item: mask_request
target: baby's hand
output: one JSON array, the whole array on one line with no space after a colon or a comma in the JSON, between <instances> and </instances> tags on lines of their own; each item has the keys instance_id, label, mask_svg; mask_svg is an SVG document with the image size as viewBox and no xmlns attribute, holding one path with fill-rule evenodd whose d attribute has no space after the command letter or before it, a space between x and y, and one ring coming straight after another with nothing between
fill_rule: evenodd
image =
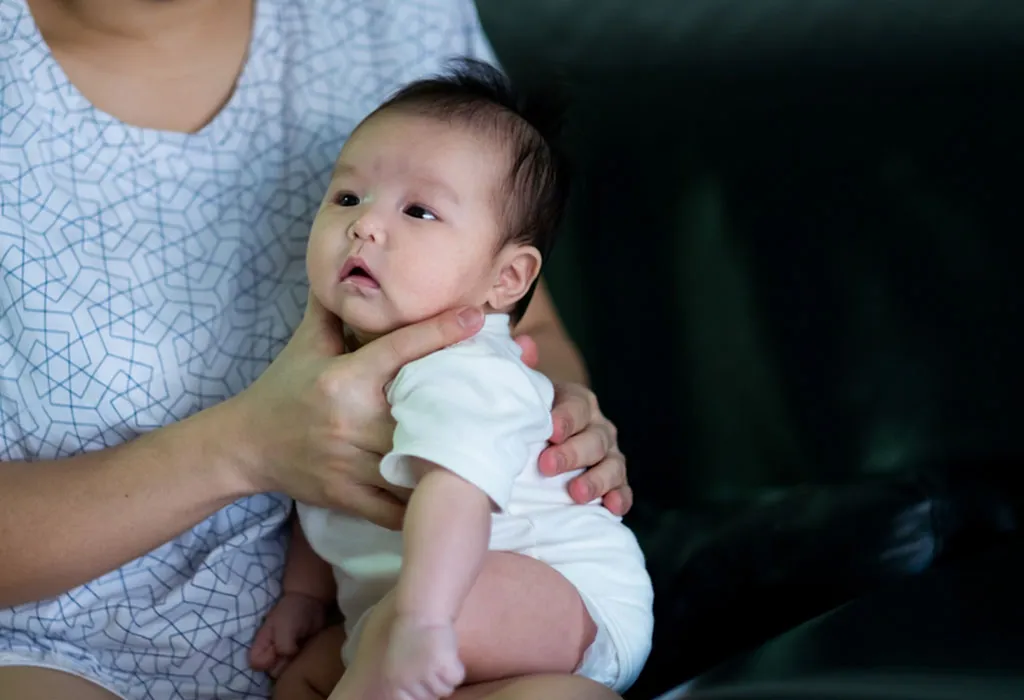
<instances>
[{"instance_id":1,"label":"baby's hand","mask_svg":"<svg viewBox=\"0 0 1024 700\"><path fill-rule=\"evenodd\" d=\"M384 682L388 688L387 696L399 700L435 700L451 695L464 680L465 670L459 658L456 634L451 624L432 624L407 616L400 615L395 620L391 629L384 667Z\"/></svg>"},{"instance_id":2,"label":"baby's hand","mask_svg":"<svg viewBox=\"0 0 1024 700\"><path fill-rule=\"evenodd\" d=\"M273 678L279 677L289 663L298 653L303 642L323 629L326 623L326 603L315 598L299 593L285 593L271 610L254 638L249 657L251 667L256 670L265 671Z\"/></svg>"}]
</instances>

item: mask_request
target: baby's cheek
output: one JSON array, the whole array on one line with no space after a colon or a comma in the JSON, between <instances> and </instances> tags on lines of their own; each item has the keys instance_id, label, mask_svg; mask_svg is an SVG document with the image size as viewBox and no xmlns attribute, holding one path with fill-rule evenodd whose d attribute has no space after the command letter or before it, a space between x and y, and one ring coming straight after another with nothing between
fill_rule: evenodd
<instances>
[{"instance_id":1,"label":"baby's cheek","mask_svg":"<svg viewBox=\"0 0 1024 700\"><path fill-rule=\"evenodd\" d=\"M390 297L406 323L414 323L459 306L482 303L480 299L471 299L476 295L482 274L490 265L492 251L473 245L474 241L468 241L447 234L443 237L422 238L416 241L416 245L408 244L389 260L389 272L393 273L397 289Z\"/></svg>"},{"instance_id":2,"label":"baby's cheek","mask_svg":"<svg viewBox=\"0 0 1024 700\"><path fill-rule=\"evenodd\" d=\"M311 249L307 259L306 269L311 290L316 294L322 303L328 304L337 286L338 271L326 256L317 254Z\"/></svg>"},{"instance_id":3,"label":"baby's cheek","mask_svg":"<svg viewBox=\"0 0 1024 700\"><path fill-rule=\"evenodd\" d=\"M407 278L400 310L407 323L414 323L436 315L446 310L462 304L466 286L462 283L458 271L440 263L432 270L419 270L417 274L411 275Z\"/></svg>"},{"instance_id":4,"label":"baby's cheek","mask_svg":"<svg viewBox=\"0 0 1024 700\"><path fill-rule=\"evenodd\" d=\"M307 273L312 283L315 278L321 277L331 257L329 247L329 237L319 230L315 221L307 244L306 253L306 261Z\"/></svg>"}]
</instances>

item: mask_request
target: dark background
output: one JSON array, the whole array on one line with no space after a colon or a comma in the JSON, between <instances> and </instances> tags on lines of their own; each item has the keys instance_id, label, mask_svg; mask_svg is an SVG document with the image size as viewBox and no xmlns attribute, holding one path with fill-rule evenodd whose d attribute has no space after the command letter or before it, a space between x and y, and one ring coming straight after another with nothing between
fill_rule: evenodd
<instances>
[{"instance_id":1,"label":"dark background","mask_svg":"<svg viewBox=\"0 0 1024 700\"><path fill-rule=\"evenodd\" d=\"M480 14L501 61L514 79L527 88L559 78L572 98L568 141L578 178L572 214L547 273L560 310L586 355L603 408L619 426L641 512L647 507L730 502L797 484L896 472L935 460L1020 457L1024 291L1018 277L1022 259L1021 216L1024 3L935 0L515 0L479 0Z\"/></svg>"}]
</instances>

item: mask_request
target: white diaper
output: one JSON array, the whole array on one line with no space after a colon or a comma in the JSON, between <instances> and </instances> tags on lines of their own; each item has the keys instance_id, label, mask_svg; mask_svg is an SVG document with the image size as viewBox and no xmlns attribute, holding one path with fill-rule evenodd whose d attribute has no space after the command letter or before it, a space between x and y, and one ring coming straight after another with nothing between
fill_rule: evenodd
<instances>
[{"instance_id":1,"label":"white diaper","mask_svg":"<svg viewBox=\"0 0 1024 700\"><path fill-rule=\"evenodd\" d=\"M638 606L629 605L621 606L615 603L596 604L581 593L582 599L597 627L596 639L585 652L582 660L575 673L600 683L619 693L624 692L635 682L651 651L651 634L653 619Z\"/></svg>"},{"instance_id":2,"label":"white diaper","mask_svg":"<svg viewBox=\"0 0 1024 700\"><path fill-rule=\"evenodd\" d=\"M490 550L515 552L544 562L563 575L577 590L597 628L596 636L575 672L621 693L634 683L650 654L653 629L653 592L644 564L643 555L633 535L600 505L562 508L531 516L494 516ZM372 606L353 610L353 579L342 582L342 589L348 586L346 636L341 655L346 667L351 665ZM394 582L375 588L379 591L389 590L397 580L397 566Z\"/></svg>"},{"instance_id":3,"label":"white diaper","mask_svg":"<svg viewBox=\"0 0 1024 700\"><path fill-rule=\"evenodd\" d=\"M534 543L525 554L548 564L574 585L597 628L595 640L587 650L576 672L621 693L630 687L639 675L650 653L653 630L653 588L645 567L644 556L632 532L600 505L589 505L557 509L534 516Z\"/></svg>"}]
</instances>

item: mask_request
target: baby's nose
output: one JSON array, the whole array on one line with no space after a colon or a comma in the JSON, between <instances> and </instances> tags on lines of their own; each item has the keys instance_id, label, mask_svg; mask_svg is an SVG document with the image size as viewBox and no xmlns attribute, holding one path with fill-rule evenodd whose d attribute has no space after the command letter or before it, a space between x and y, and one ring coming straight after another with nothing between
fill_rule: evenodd
<instances>
[{"instance_id":1,"label":"baby's nose","mask_svg":"<svg viewBox=\"0 0 1024 700\"><path fill-rule=\"evenodd\" d=\"M367 214L355 220L350 227L350 235L355 238L368 241L380 242L383 240L384 232L383 224L375 217L371 214Z\"/></svg>"}]
</instances>

